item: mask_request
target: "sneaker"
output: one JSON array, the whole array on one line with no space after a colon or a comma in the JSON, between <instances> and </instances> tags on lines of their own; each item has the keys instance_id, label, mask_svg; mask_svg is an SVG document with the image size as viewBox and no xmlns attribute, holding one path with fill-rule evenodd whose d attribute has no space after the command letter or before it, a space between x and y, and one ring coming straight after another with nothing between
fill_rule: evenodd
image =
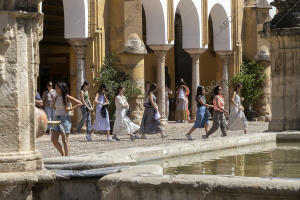
<instances>
[{"instance_id":1,"label":"sneaker","mask_svg":"<svg viewBox=\"0 0 300 200\"><path fill-rule=\"evenodd\" d=\"M167 137L170 136L164 133L162 133L161 136L162 139Z\"/></svg>"},{"instance_id":2,"label":"sneaker","mask_svg":"<svg viewBox=\"0 0 300 200\"><path fill-rule=\"evenodd\" d=\"M203 135L202 134L202 139L207 139L208 137L209 136Z\"/></svg>"},{"instance_id":3,"label":"sneaker","mask_svg":"<svg viewBox=\"0 0 300 200\"><path fill-rule=\"evenodd\" d=\"M187 134L185 135L188 140L192 140L192 138L190 134Z\"/></svg>"},{"instance_id":4,"label":"sneaker","mask_svg":"<svg viewBox=\"0 0 300 200\"><path fill-rule=\"evenodd\" d=\"M91 133L90 135L89 133L86 137L87 141L92 141Z\"/></svg>"},{"instance_id":5,"label":"sneaker","mask_svg":"<svg viewBox=\"0 0 300 200\"><path fill-rule=\"evenodd\" d=\"M116 140L115 140L110 137L108 137L107 140L109 142L116 142Z\"/></svg>"},{"instance_id":6,"label":"sneaker","mask_svg":"<svg viewBox=\"0 0 300 200\"><path fill-rule=\"evenodd\" d=\"M120 141L120 139L115 135L113 135L112 139L116 141Z\"/></svg>"},{"instance_id":7,"label":"sneaker","mask_svg":"<svg viewBox=\"0 0 300 200\"><path fill-rule=\"evenodd\" d=\"M140 138L143 139L147 139L146 135L144 134L142 134Z\"/></svg>"}]
</instances>

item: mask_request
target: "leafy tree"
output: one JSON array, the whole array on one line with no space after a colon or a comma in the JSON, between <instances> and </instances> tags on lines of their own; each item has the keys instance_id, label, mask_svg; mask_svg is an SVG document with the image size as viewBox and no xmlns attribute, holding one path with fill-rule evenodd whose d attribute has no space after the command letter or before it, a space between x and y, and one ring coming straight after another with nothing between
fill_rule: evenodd
<instances>
[{"instance_id":1,"label":"leafy tree","mask_svg":"<svg viewBox=\"0 0 300 200\"><path fill-rule=\"evenodd\" d=\"M234 87L237 83L241 83L243 86L243 88L241 92L241 95L244 99L243 104L247 110L251 110L255 104L263 95L263 89L265 77L264 71L264 67L261 65L253 61L254 62L244 62L241 67L241 72L229 81L229 85L230 87Z\"/></svg>"},{"instance_id":2,"label":"leafy tree","mask_svg":"<svg viewBox=\"0 0 300 200\"><path fill-rule=\"evenodd\" d=\"M115 111L115 98L117 94L117 88L121 85L126 88L125 89L125 94L126 98L136 98L142 95L142 91L135 81L131 80L129 76L126 73L118 71L114 68L116 63L118 59L116 57L112 56L105 56L104 61L100 71L94 80L94 81L97 85L104 84L105 84L108 90L108 94L107 97L110 103L108 107L109 114L111 118L113 118Z\"/></svg>"}]
</instances>

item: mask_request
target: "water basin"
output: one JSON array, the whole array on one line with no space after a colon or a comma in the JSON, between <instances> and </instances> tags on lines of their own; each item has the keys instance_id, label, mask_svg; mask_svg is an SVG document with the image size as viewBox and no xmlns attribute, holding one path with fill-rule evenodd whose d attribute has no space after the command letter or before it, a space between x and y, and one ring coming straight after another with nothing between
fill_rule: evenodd
<instances>
[{"instance_id":1,"label":"water basin","mask_svg":"<svg viewBox=\"0 0 300 200\"><path fill-rule=\"evenodd\" d=\"M243 154L239 154L226 156L222 156L217 158L199 162L188 163L183 165L177 166L169 166L163 169L165 174L187 174L210 175L227 175L234 176L257 177L265 177L288 178L300 178L300 143L277 143L274 147L266 151ZM193 157L199 157L204 155L194 154Z\"/></svg>"}]
</instances>

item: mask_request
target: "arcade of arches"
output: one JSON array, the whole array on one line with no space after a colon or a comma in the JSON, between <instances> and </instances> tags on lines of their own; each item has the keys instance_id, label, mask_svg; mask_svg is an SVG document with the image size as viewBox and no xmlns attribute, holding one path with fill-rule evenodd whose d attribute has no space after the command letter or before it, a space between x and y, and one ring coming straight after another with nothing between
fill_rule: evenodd
<instances>
[{"instance_id":1,"label":"arcade of arches","mask_svg":"<svg viewBox=\"0 0 300 200\"><path fill-rule=\"evenodd\" d=\"M269 47L268 43L255 34L248 35L250 31L259 31L261 25L272 17L270 4L260 4L253 0L146 0L121 1L117 0L104 1L88 0L64 0L44 0L40 7L44 15L44 36L40 44L40 75L38 81L38 91L43 92L47 81L63 80L69 83L72 95L77 96L79 88L84 79L92 83L94 78L101 67L103 58L106 54L111 53L118 56L120 61L116 67L128 74L143 87L145 81L155 82L159 84L158 106L163 117L165 112L165 89L165 65L171 78L171 89L174 91L179 79L183 78L187 83L191 91L190 99L192 103L190 107L193 118L196 105L194 101L196 88L199 84L206 86L219 82L224 86L226 99L228 103L229 90L225 83L238 72L242 60L255 60L261 46ZM136 116L140 118L139 106L136 106ZM169 117L173 118L172 108ZM261 15L257 12L266 13L268 15ZM175 98L173 94L170 98Z\"/></svg>"}]
</instances>

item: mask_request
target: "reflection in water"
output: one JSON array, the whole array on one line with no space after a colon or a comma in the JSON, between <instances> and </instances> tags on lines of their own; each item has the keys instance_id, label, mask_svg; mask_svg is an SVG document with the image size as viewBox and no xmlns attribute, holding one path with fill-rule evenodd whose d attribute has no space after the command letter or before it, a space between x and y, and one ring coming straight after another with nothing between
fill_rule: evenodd
<instances>
[{"instance_id":1,"label":"reflection in water","mask_svg":"<svg viewBox=\"0 0 300 200\"><path fill-rule=\"evenodd\" d=\"M189 165L174 167L164 169L166 174L190 174L213 175L230 175L235 176L258 177L269 177L300 178L300 143L296 148L290 147L285 146L277 148L271 151L264 152L252 154L239 155L233 156L224 157L220 159L191 164Z\"/></svg>"}]
</instances>

